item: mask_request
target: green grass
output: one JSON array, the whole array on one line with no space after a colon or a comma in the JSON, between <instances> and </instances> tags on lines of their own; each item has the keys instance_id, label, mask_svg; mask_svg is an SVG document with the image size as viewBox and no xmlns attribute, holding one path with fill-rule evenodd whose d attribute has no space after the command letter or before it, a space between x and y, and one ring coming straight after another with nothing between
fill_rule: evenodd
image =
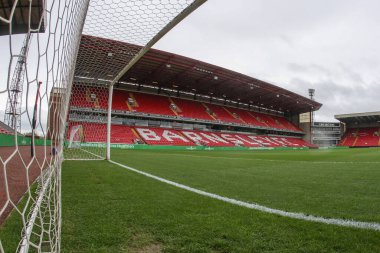
<instances>
[{"instance_id":1,"label":"green grass","mask_svg":"<svg viewBox=\"0 0 380 253\"><path fill-rule=\"evenodd\" d=\"M65 148L64 151L64 156L65 158L74 159L83 159L83 157L87 157L89 159L98 159L106 156L106 151L104 147L83 147L79 148Z\"/></svg>"},{"instance_id":2,"label":"green grass","mask_svg":"<svg viewBox=\"0 0 380 253\"><path fill-rule=\"evenodd\" d=\"M380 149L351 149L347 150L271 151L249 152L217 152L213 151L179 152L125 151L115 150L112 155L112 159L119 162L164 178L199 189L235 199L261 204L270 207L293 212L301 212L326 217L351 219L380 222Z\"/></svg>"},{"instance_id":3,"label":"green grass","mask_svg":"<svg viewBox=\"0 0 380 253\"><path fill-rule=\"evenodd\" d=\"M345 228L284 218L232 205L197 195L150 179L105 162L89 162L87 168L78 167L78 162L66 162L63 174L64 185L63 190L63 225L62 244L64 252L140 252L134 249L143 249L152 245L157 245L165 252L380 252L380 232Z\"/></svg>"},{"instance_id":4,"label":"green grass","mask_svg":"<svg viewBox=\"0 0 380 253\"><path fill-rule=\"evenodd\" d=\"M84 162L68 161L64 163L62 174L63 227L62 232L62 252L69 252L290 252L380 252L380 232L301 221L269 214L233 205L185 191L129 171L104 161ZM201 151L171 152L155 151L131 151L114 149L112 155L113 160L156 175L197 188L240 200L257 203L280 209L338 218L352 218L358 220L379 222L380 200L380 149L289 151L211 152ZM8 244L3 239L11 240L13 214L0 231L3 244Z\"/></svg>"},{"instance_id":5,"label":"green grass","mask_svg":"<svg viewBox=\"0 0 380 253\"><path fill-rule=\"evenodd\" d=\"M0 225L0 240L3 245L5 252L15 252L17 248L20 241L23 225L21 214L14 209L10 214L6 220L5 224ZM23 213L28 214L32 204L32 200L28 202L28 198L30 198L29 193L26 193L27 195L23 197L20 201L17 206L20 212L25 212ZM31 197L36 198L36 182L31 188L30 193Z\"/></svg>"}]
</instances>

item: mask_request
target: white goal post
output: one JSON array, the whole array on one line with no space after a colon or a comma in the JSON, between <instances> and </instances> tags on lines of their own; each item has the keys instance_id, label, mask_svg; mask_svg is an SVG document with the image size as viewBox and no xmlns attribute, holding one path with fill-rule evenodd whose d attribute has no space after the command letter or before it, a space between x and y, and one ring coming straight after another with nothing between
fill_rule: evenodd
<instances>
[{"instance_id":1,"label":"white goal post","mask_svg":"<svg viewBox=\"0 0 380 253\"><path fill-rule=\"evenodd\" d=\"M11 241L12 235L0 239L0 253L9 252L61 252L62 205L61 200L61 167L64 159L77 159L82 160L111 158L111 138L113 86L152 46L177 24L207 0L85 0L81 1L39 0L14 0L3 2L4 11L0 13L0 47L3 53L2 61L9 63L0 65L0 112L7 111L8 115L0 115L0 117L13 119L9 122L20 122L20 127L10 124L11 131L0 132L0 137L8 140L8 147L0 146L0 226L7 223L9 219L17 219L21 224L18 235L13 237L17 242ZM15 194L15 180L24 184L17 186L17 194ZM107 40L109 44L103 47L99 40ZM119 50L119 54L110 53L109 48ZM5 111L5 100L11 106ZM18 173L10 175L6 173L10 170ZM23 37L28 37L23 47ZM11 247L18 243L17 249Z\"/></svg>"}]
</instances>

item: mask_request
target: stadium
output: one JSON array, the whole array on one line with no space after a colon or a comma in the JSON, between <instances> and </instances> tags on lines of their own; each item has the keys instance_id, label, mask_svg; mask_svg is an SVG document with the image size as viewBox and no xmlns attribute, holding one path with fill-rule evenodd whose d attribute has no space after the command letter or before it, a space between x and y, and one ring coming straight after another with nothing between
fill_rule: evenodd
<instances>
[{"instance_id":1,"label":"stadium","mask_svg":"<svg viewBox=\"0 0 380 253\"><path fill-rule=\"evenodd\" d=\"M0 123L0 252L351 252L380 252L380 207L379 203L380 155L380 112L335 114L335 122L316 122L313 115L324 106L314 99L314 90L310 89L309 98L266 81L206 62L154 48L155 43L203 4L204 0L150 1L132 1L128 4L115 1L71 1L61 6L59 1L0 1L0 45L9 51L6 66L1 68L1 97L4 102L4 119ZM98 18L107 13L107 20Z\"/></svg>"}]
</instances>

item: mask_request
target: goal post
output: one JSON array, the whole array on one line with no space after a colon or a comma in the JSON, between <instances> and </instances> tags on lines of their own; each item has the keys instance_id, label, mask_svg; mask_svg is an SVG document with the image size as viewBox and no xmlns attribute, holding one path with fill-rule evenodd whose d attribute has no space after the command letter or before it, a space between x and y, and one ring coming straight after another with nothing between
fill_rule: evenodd
<instances>
[{"instance_id":1,"label":"goal post","mask_svg":"<svg viewBox=\"0 0 380 253\"><path fill-rule=\"evenodd\" d=\"M28 1L5 1L2 8L6 11L0 13L0 47L3 51L2 60L8 64L0 65L0 112L5 111L5 100L17 96L17 101L9 101L10 106L8 112L11 122L21 122L20 128L0 129L0 138L9 134L14 140L6 147L0 145L0 226L7 223L9 219L16 219L20 226L16 236L13 227L7 236L2 238L1 234L9 232L2 230L0 236L0 253L9 252L61 252L62 203L61 182L62 163L65 159L88 160L111 159L112 129L115 120L112 116L112 107L113 89L126 72L163 36L182 20L207 0L132 0L127 1L109 0L86 0L80 1L38 0ZM19 37L29 35L27 55L23 53ZM33 151L32 158L30 153L31 147Z\"/></svg>"},{"instance_id":2,"label":"goal post","mask_svg":"<svg viewBox=\"0 0 380 253\"><path fill-rule=\"evenodd\" d=\"M179 23L208 0L195 0L185 8L176 16L169 22L155 35L149 40L146 44L132 59L117 75L112 81L109 86L109 97L107 121L107 148L106 159L109 160L111 159L111 123L112 115L111 117L112 111L112 97L114 84L120 80L125 73L145 55L154 44L155 44L166 34Z\"/></svg>"},{"instance_id":3,"label":"goal post","mask_svg":"<svg viewBox=\"0 0 380 253\"><path fill-rule=\"evenodd\" d=\"M114 83L113 85L112 82L109 86L108 95L108 102L107 121L107 144L106 149L107 147L106 154L106 159L109 160L111 159L111 137L112 111L113 92Z\"/></svg>"},{"instance_id":4,"label":"goal post","mask_svg":"<svg viewBox=\"0 0 380 253\"><path fill-rule=\"evenodd\" d=\"M97 84L81 82L77 80L74 80L70 100L67 120L65 123L66 134L65 132L64 158L67 160L102 160L106 159L107 131L107 120L109 95L107 85L103 84Z\"/></svg>"}]
</instances>

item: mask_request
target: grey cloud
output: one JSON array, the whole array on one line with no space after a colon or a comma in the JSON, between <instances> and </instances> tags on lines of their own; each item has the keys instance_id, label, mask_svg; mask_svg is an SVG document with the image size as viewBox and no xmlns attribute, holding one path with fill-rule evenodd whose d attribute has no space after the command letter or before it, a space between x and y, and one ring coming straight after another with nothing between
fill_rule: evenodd
<instances>
[{"instance_id":1,"label":"grey cloud","mask_svg":"<svg viewBox=\"0 0 380 253\"><path fill-rule=\"evenodd\" d=\"M333 120L333 114L380 110L380 103L378 97L380 93L380 42L380 16L377 12L380 8L380 0L327 0L315 1L293 0L256 0L252 1L242 0L231 1L225 0L210 0L159 42L157 48L181 54L228 68L264 80L306 96L308 88L316 88L316 100L324 104L322 108L317 114L317 118Z\"/></svg>"},{"instance_id":2,"label":"grey cloud","mask_svg":"<svg viewBox=\"0 0 380 253\"><path fill-rule=\"evenodd\" d=\"M312 64L306 65L295 63L289 63L287 66L288 69L296 73L304 73L306 72L311 74L312 73L322 74L325 75L330 76L332 75L331 70L323 66L316 64Z\"/></svg>"},{"instance_id":3,"label":"grey cloud","mask_svg":"<svg viewBox=\"0 0 380 253\"><path fill-rule=\"evenodd\" d=\"M301 87L299 86L316 88L316 94L317 100L323 103L323 107L316 113L317 119L332 119L334 115L338 114L347 113L371 111L376 111L379 107L379 101L378 94L380 94L380 83L374 84L360 84L352 86L346 86L342 84L339 84L331 80L329 80L318 82L310 82L300 79L292 79L291 84L295 87ZM370 85L370 89L366 88Z\"/></svg>"}]
</instances>

